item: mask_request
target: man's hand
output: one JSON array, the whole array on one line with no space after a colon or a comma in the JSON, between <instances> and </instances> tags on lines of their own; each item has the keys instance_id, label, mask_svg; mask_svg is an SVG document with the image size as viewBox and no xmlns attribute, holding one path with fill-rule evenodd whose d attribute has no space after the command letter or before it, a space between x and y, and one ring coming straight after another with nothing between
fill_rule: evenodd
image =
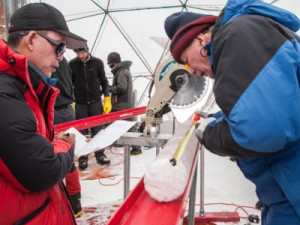
<instances>
[{"instance_id":1,"label":"man's hand","mask_svg":"<svg viewBox=\"0 0 300 225\"><path fill-rule=\"evenodd\" d=\"M56 137L54 138L58 140L59 139L63 140L69 143L73 146L75 146L76 141L75 138L75 134L73 133L69 133L62 132L58 133Z\"/></svg>"},{"instance_id":2,"label":"man's hand","mask_svg":"<svg viewBox=\"0 0 300 225\"><path fill-rule=\"evenodd\" d=\"M104 99L103 112L106 114L110 112L112 108L111 101L111 97L109 96L105 96Z\"/></svg>"},{"instance_id":3,"label":"man's hand","mask_svg":"<svg viewBox=\"0 0 300 225\"><path fill-rule=\"evenodd\" d=\"M91 135L84 135L86 138L86 142L89 142L91 139Z\"/></svg>"},{"instance_id":4,"label":"man's hand","mask_svg":"<svg viewBox=\"0 0 300 225\"><path fill-rule=\"evenodd\" d=\"M214 118L210 116L213 114L208 114L206 113L208 117L203 117L204 114L203 113L199 114L201 113L197 113L201 111L199 111L197 112L195 113L199 115L203 118L200 119L200 123L196 131L195 130L195 134L199 141L202 142L203 138L203 135L204 131L209 123L214 120Z\"/></svg>"}]
</instances>

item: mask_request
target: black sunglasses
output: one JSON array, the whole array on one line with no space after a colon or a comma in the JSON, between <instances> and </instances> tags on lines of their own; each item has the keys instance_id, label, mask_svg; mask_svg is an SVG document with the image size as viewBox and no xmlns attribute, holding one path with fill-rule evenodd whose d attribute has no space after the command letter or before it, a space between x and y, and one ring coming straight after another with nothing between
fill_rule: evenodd
<instances>
[{"instance_id":1,"label":"black sunglasses","mask_svg":"<svg viewBox=\"0 0 300 225\"><path fill-rule=\"evenodd\" d=\"M60 43L56 41L41 33L36 33L45 39L51 44L55 46L56 46L56 55L59 57L63 55L65 53L66 49L66 44L61 42L62 43Z\"/></svg>"}]
</instances>

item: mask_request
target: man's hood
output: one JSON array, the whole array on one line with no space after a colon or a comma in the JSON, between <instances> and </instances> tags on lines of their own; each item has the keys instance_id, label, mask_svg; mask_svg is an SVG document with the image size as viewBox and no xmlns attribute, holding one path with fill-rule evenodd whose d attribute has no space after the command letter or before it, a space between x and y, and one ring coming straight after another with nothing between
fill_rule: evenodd
<instances>
[{"instance_id":1,"label":"man's hood","mask_svg":"<svg viewBox=\"0 0 300 225\"><path fill-rule=\"evenodd\" d=\"M297 16L290 12L267 3L257 0L229 0L225 7L224 16L220 26L222 26L232 19L245 15L259 15L267 17L274 20L290 29L295 32L300 28L300 22Z\"/></svg>"},{"instance_id":2,"label":"man's hood","mask_svg":"<svg viewBox=\"0 0 300 225\"><path fill-rule=\"evenodd\" d=\"M132 64L132 61L127 60L125 61L121 61L118 65L119 67L123 67L130 68Z\"/></svg>"},{"instance_id":3,"label":"man's hood","mask_svg":"<svg viewBox=\"0 0 300 225\"><path fill-rule=\"evenodd\" d=\"M132 63L132 61L126 60L127 61L122 61L119 63L114 67L113 67L111 71L114 73L116 71L121 68L127 68L129 69L131 67Z\"/></svg>"}]
</instances>

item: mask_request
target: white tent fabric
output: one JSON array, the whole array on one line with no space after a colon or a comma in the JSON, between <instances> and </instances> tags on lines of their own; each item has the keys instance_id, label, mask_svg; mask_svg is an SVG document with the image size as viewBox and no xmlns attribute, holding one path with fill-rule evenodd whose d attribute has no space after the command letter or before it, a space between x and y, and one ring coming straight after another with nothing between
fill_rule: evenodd
<instances>
[{"instance_id":1,"label":"white tent fabric","mask_svg":"<svg viewBox=\"0 0 300 225\"><path fill-rule=\"evenodd\" d=\"M32 0L29 2L45 2L58 8L64 14L71 31L83 37L88 40L88 44L93 55L102 59L105 64L105 70L108 76L111 77L110 69L106 64L107 55L113 51L119 52L123 60L131 60L133 63L131 69L134 79L134 88L138 87L142 90L146 90L158 64L167 48L166 44L168 40L164 30L164 21L167 16L175 12L186 10L200 13L218 15L221 10L227 2L226 0L212 0L208 1L202 0L163 0L94 0L44 0L40 1ZM297 15L300 15L300 2L296 0L266 0L266 2L282 7L293 12ZM69 60L75 57L74 51L67 50L66 56ZM142 92L138 91L138 95L137 99L140 99ZM145 101L139 105L146 105Z\"/></svg>"}]
</instances>

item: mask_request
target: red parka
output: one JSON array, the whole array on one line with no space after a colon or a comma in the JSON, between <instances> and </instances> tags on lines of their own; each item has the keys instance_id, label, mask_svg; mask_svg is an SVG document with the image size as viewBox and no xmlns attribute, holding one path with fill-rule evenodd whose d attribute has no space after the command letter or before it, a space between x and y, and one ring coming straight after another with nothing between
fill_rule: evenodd
<instances>
[{"instance_id":1,"label":"red parka","mask_svg":"<svg viewBox=\"0 0 300 225\"><path fill-rule=\"evenodd\" d=\"M59 90L50 86L42 79L43 75L33 66L29 66L26 57L16 53L0 39L0 225L20 224L33 225L69 225L76 224L65 190L62 180L70 170L74 155L74 151L70 144L61 140L53 140L53 131L54 104Z\"/></svg>"}]
</instances>

